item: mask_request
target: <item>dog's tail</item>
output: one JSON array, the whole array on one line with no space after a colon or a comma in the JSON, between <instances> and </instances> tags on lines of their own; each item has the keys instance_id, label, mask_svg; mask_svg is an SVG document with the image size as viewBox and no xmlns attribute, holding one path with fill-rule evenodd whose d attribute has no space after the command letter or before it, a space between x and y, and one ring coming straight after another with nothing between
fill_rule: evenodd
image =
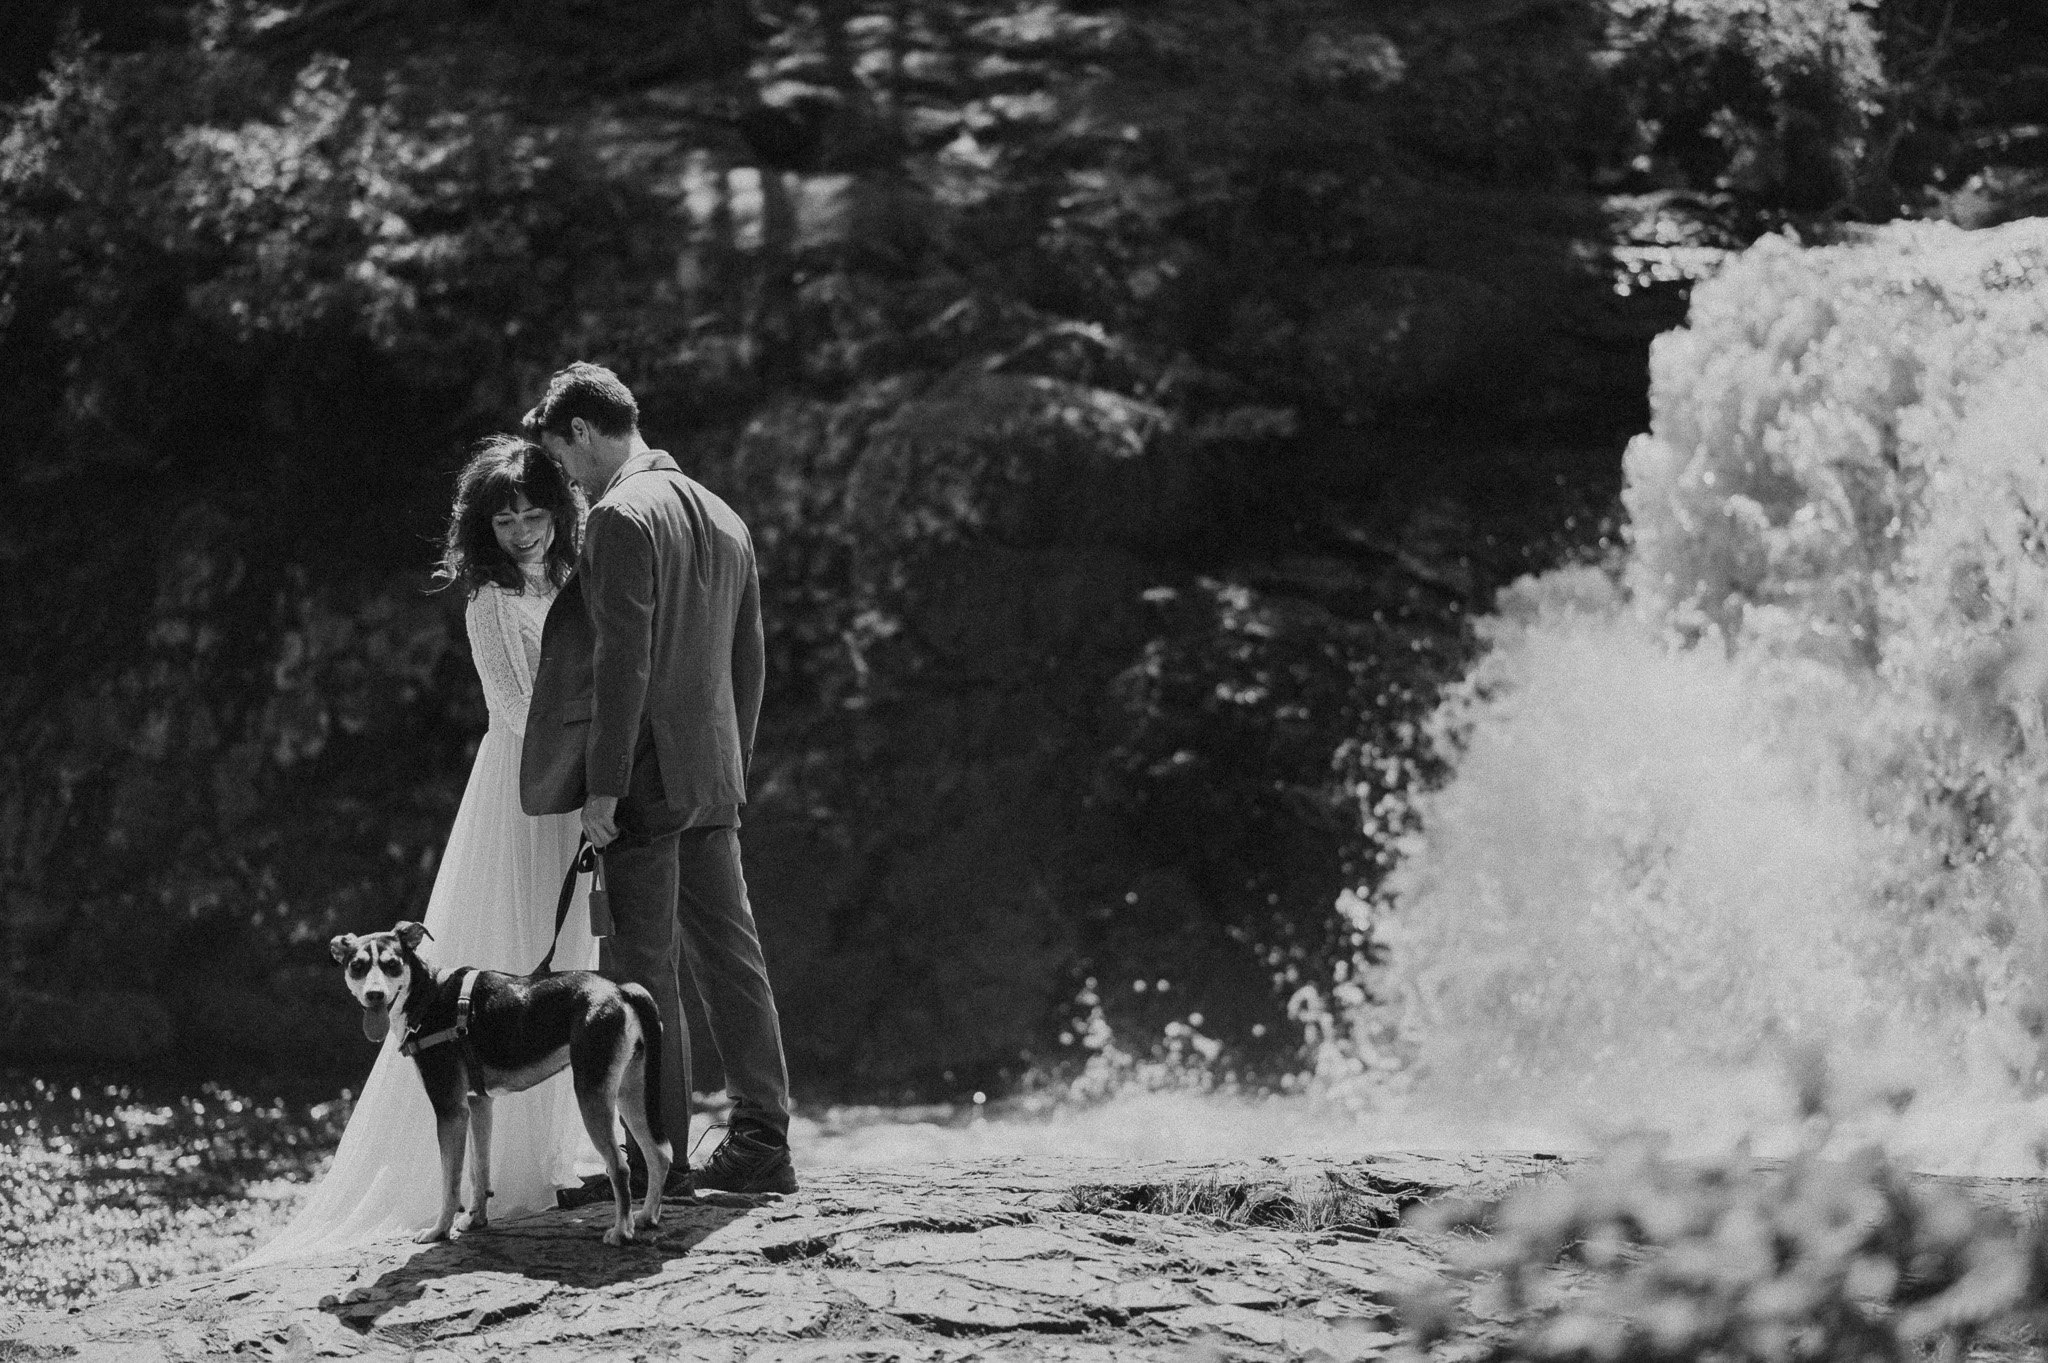
<instances>
[{"instance_id":1,"label":"dog's tail","mask_svg":"<svg viewBox=\"0 0 2048 1363\"><path fill-rule=\"evenodd\" d=\"M658 1142L669 1139L664 1127L661 1079L663 1037L661 1020L658 1009L648 990L636 983L625 983L621 991L639 1019L645 1044L644 1063L644 1090L648 1124L652 1135Z\"/></svg>"}]
</instances>

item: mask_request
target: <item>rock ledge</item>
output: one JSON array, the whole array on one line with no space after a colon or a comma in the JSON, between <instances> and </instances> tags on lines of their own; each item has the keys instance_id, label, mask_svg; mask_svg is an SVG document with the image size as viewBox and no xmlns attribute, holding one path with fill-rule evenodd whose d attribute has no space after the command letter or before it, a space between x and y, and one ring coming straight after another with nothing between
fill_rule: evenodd
<instances>
[{"instance_id":1,"label":"rock ledge","mask_svg":"<svg viewBox=\"0 0 2048 1363\"><path fill-rule=\"evenodd\" d=\"M1442 1245L1398 1224L1405 1206L1447 1195L1496 1196L1513 1182L1562 1167L1550 1155L1382 1154L1347 1159L1212 1165L993 1160L917 1168L840 1169L812 1174L794 1198L672 1201L659 1238L615 1251L600 1244L608 1207L514 1219L440 1246L381 1243L332 1257L205 1274L119 1294L72 1314L0 1314L0 1358L114 1360L404 1358L419 1360L576 1360L622 1357L740 1363L964 1363L968 1359L1137 1360L1187 1358L1191 1341L1207 1340L1209 1358L1346 1360L1377 1358L1396 1343L1390 1301L1442 1270ZM1305 1205L1320 1203L1328 1230L1282 1229ZM1232 1227L1204 1213L1220 1209L1255 1222Z\"/></svg>"}]
</instances>

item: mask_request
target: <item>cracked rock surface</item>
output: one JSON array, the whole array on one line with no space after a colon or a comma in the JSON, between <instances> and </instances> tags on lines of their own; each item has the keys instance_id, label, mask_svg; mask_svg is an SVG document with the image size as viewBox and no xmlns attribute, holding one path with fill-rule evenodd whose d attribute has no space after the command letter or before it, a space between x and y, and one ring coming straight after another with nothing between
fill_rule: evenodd
<instances>
[{"instance_id":1,"label":"cracked rock surface","mask_svg":"<svg viewBox=\"0 0 2048 1363\"><path fill-rule=\"evenodd\" d=\"M1388 1306L1404 1288L1435 1279L1443 1265L1441 1244L1398 1223L1405 1206L1442 1196L1495 1197L1512 1182L1561 1168L1553 1156L1392 1154L1217 1166L1020 1160L820 1171L791 1198L671 1200L658 1236L613 1250L599 1241L611 1215L607 1205L504 1221L439 1246L382 1241L339 1255L201 1275L117 1294L72 1314L0 1314L0 1357L120 1360L413 1358L419 1363L636 1358L734 1363L962 1363L979 1359L1116 1360L1183 1359L1198 1340L1209 1358L1344 1360L1379 1358L1397 1342ZM1233 1224L1173 1209L1172 1190L1192 1187L1270 1208L1341 1195L1342 1220L1323 1230Z\"/></svg>"}]
</instances>

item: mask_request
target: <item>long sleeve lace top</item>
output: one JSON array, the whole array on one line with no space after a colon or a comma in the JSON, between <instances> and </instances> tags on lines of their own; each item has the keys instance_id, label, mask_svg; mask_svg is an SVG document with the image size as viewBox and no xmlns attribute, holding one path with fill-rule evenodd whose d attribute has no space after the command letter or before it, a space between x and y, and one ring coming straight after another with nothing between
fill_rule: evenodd
<instances>
[{"instance_id":1,"label":"long sleeve lace top","mask_svg":"<svg viewBox=\"0 0 2048 1363\"><path fill-rule=\"evenodd\" d=\"M471 598L466 609L466 625L474 662L481 681L493 725L503 724L515 734L523 736L546 616L557 591L543 579L538 588L515 594L495 585L486 585Z\"/></svg>"}]
</instances>

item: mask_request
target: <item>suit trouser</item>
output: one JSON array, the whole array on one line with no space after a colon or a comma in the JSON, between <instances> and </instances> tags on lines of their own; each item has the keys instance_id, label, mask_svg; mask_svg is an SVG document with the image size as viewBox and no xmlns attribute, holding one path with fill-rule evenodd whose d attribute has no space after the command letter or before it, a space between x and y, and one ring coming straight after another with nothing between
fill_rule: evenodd
<instances>
[{"instance_id":1,"label":"suit trouser","mask_svg":"<svg viewBox=\"0 0 2048 1363\"><path fill-rule=\"evenodd\" d=\"M760 1124L785 1140L789 1124L788 1079L777 1011L744 881L737 829L729 825L683 828L688 812L671 810L664 802L652 750L639 755L616 817L621 834L603 853L615 934L603 941L601 966L607 974L643 985L652 995L662 1018L661 1095L664 1126L680 1158L687 1158L692 1074L690 1032L681 1001L685 970L700 999L734 1102L734 1122Z\"/></svg>"}]
</instances>

